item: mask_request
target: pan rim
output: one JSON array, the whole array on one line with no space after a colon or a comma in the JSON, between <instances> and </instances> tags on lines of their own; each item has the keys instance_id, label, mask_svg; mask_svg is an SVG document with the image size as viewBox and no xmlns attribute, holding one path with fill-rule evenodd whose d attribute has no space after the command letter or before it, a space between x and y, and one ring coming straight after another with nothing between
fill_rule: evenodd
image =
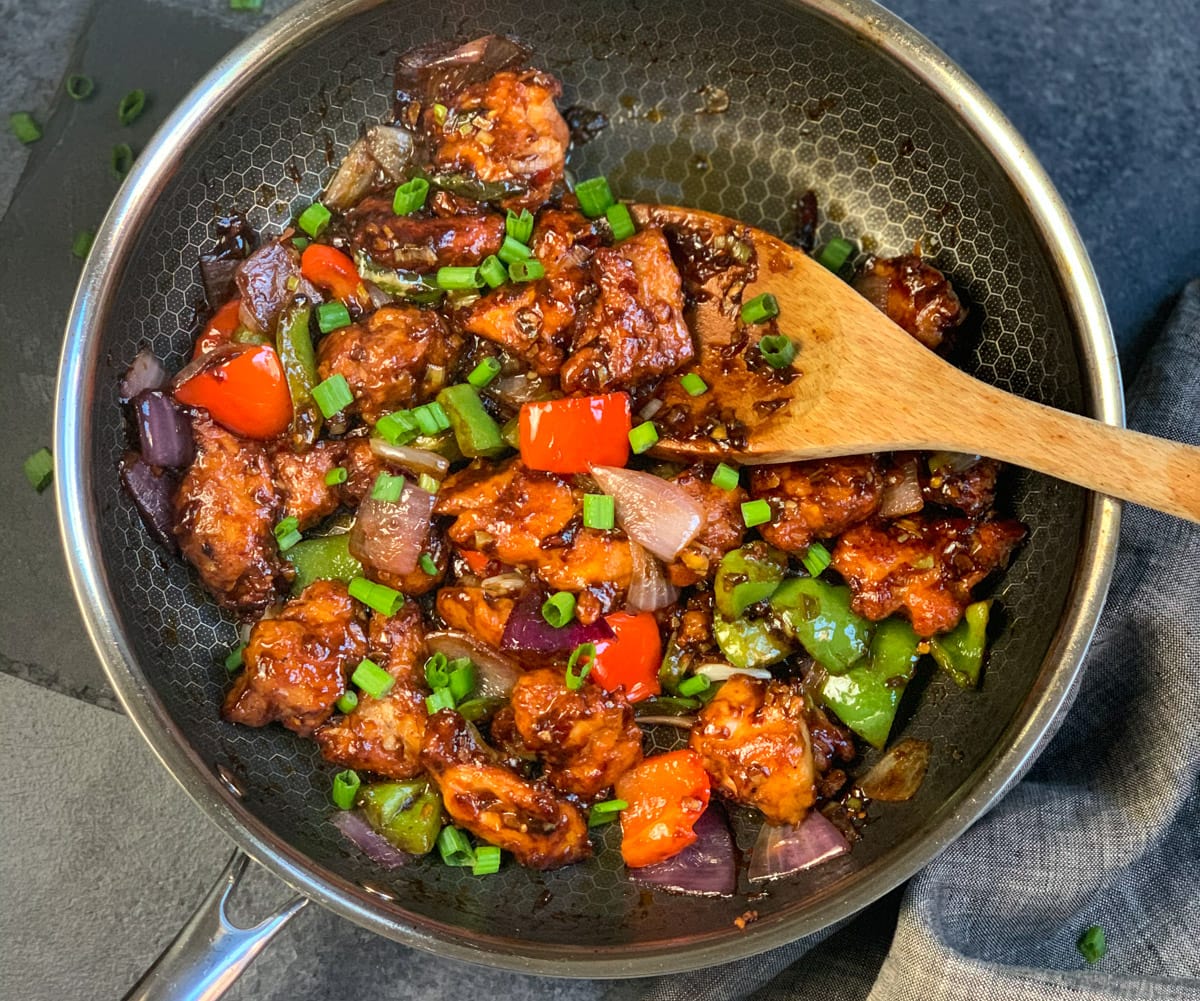
<instances>
[{"instance_id":1,"label":"pan rim","mask_svg":"<svg viewBox=\"0 0 1200 1001\"><path fill-rule=\"evenodd\" d=\"M305 0L242 42L204 77L158 129L109 209L79 283L67 323L57 385L54 436L59 527L76 601L111 686L142 737L199 808L247 853L294 889L356 923L399 942L445 957L525 973L572 977L621 978L668 974L745 958L828 927L858 911L916 873L958 837L1016 781L1047 736L1077 682L1082 661L1100 615L1115 561L1121 507L1112 499L1089 494L1080 540L1080 552L1067 606L1035 684L1013 722L959 792L903 844L860 872L853 887L796 915L780 916L689 942L595 948L522 942L475 933L469 944L455 927L422 917L410 922L384 910L364 889L312 863L248 812L186 743L149 685L122 633L100 554L97 506L90 487L91 457L80 413L91 414L95 394L88 378L98 359L98 331L118 286L121 266L183 151L267 68L338 20L379 5L386 0ZM1075 334L1091 416L1114 425L1124 425L1123 398L1115 344L1098 284L1082 242L1058 194L1023 140L977 85L931 42L872 0L784 0L841 25L878 48L935 91L997 162L1027 205L1032 222L1052 262Z\"/></svg>"}]
</instances>

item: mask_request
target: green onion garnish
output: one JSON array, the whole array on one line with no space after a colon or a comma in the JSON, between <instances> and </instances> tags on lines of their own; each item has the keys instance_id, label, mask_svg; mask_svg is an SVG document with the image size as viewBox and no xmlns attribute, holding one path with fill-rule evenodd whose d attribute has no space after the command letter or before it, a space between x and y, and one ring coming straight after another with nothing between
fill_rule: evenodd
<instances>
[{"instance_id":1,"label":"green onion garnish","mask_svg":"<svg viewBox=\"0 0 1200 1001\"><path fill-rule=\"evenodd\" d=\"M437 272L435 278L436 285L441 289L450 290L470 290L480 287L484 283L477 267L440 267Z\"/></svg>"},{"instance_id":2,"label":"green onion garnish","mask_svg":"<svg viewBox=\"0 0 1200 1001\"><path fill-rule=\"evenodd\" d=\"M809 546L801 561L810 576L817 577L831 565L831 554L825 546L818 542L813 542Z\"/></svg>"},{"instance_id":3,"label":"green onion garnish","mask_svg":"<svg viewBox=\"0 0 1200 1001\"><path fill-rule=\"evenodd\" d=\"M429 657L424 666L425 679L431 690L447 687L449 683L448 661L444 653L438 652Z\"/></svg>"},{"instance_id":4,"label":"green onion garnish","mask_svg":"<svg viewBox=\"0 0 1200 1001\"><path fill-rule=\"evenodd\" d=\"M741 503L741 511L745 527L753 527L771 522L772 518L771 508L767 500L763 498Z\"/></svg>"},{"instance_id":5,"label":"green onion garnish","mask_svg":"<svg viewBox=\"0 0 1200 1001\"><path fill-rule=\"evenodd\" d=\"M508 281L508 271L497 255L489 255L482 263L479 268L479 274L490 288L497 288L504 284Z\"/></svg>"},{"instance_id":6,"label":"green onion garnish","mask_svg":"<svg viewBox=\"0 0 1200 1001\"><path fill-rule=\"evenodd\" d=\"M776 298L771 293L763 293L742 304L741 311L741 318L743 323L750 324L759 324L779 315L779 307Z\"/></svg>"},{"instance_id":7,"label":"green onion garnish","mask_svg":"<svg viewBox=\"0 0 1200 1001\"><path fill-rule=\"evenodd\" d=\"M506 234L521 244L528 244L531 238L534 225L534 218L528 209L523 209L519 216L512 210L508 210L506 218Z\"/></svg>"},{"instance_id":8,"label":"green onion garnish","mask_svg":"<svg viewBox=\"0 0 1200 1001\"><path fill-rule=\"evenodd\" d=\"M415 177L397 187L393 201L393 211L395 215L409 215L424 206L430 187L428 180L423 177Z\"/></svg>"},{"instance_id":9,"label":"green onion garnish","mask_svg":"<svg viewBox=\"0 0 1200 1001\"><path fill-rule=\"evenodd\" d=\"M94 83L92 79L85 75L74 74L67 77L65 88L69 96L76 101L82 101L89 97L94 91Z\"/></svg>"},{"instance_id":10,"label":"green onion garnish","mask_svg":"<svg viewBox=\"0 0 1200 1001\"><path fill-rule=\"evenodd\" d=\"M298 251L302 252L306 249L310 242L308 238L300 236L293 236L291 239L292 246Z\"/></svg>"},{"instance_id":11,"label":"green onion garnish","mask_svg":"<svg viewBox=\"0 0 1200 1001\"><path fill-rule=\"evenodd\" d=\"M532 255L531 249L523 243L515 239L510 235L506 235L501 247L496 255L500 261L506 264L510 264L529 259Z\"/></svg>"},{"instance_id":12,"label":"green onion garnish","mask_svg":"<svg viewBox=\"0 0 1200 1001\"><path fill-rule=\"evenodd\" d=\"M770 366L776 369L782 369L790 365L796 354L795 344L785 335L769 335L759 339L758 346L761 353Z\"/></svg>"},{"instance_id":13,"label":"green onion garnish","mask_svg":"<svg viewBox=\"0 0 1200 1001\"><path fill-rule=\"evenodd\" d=\"M53 460L51 452L48 448L43 447L28 457L23 464L23 468L26 478L36 491L40 493L46 489L51 483L53 474Z\"/></svg>"},{"instance_id":14,"label":"green onion garnish","mask_svg":"<svg viewBox=\"0 0 1200 1001\"><path fill-rule=\"evenodd\" d=\"M628 802L620 799L613 799L594 804L589 812L588 827L598 827L618 819L619 812L629 807Z\"/></svg>"},{"instance_id":15,"label":"green onion garnish","mask_svg":"<svg viewBox=\"0 0 1200 1001\"><path fill-rule=\"evenodd\" d=\"M354 770L347 769L336 774L333 780L331 794L332 801L339 809L346 810L352 809L358 791L362 781Z\"/></svg>"},{"instance_id":16,"label":"green onion garnish","mask_svg":"<svg viewBox=\"0 0 1200 1001\"><path fill-rule=\"evenodd\" d=\"M835 274L841 271L855 250L854 244L844 238L836 238L824 246L816 257L817 262Z\"/></svg>"},{"instance_id":17,"label":"green onion garnish","mask_svg":"<svg viewBox=\"0 0 1200 1001\"><path fill-rule=\"evenodd\" d=\"M354 396L345 377L341 373L336 373L315 386L312 391L312 395L325 418L332 418L354 402Z\"/></svg>"},{"instance_id":18,"label":"green onion garnish","mask_svg":"<svg viewBox=\"0 0 1200 1001\"><path fill-rule=\"evenodd\" d=\"M419 489L431 494L436 494L440 487L440 482L434 477L427 473L421 473L418 482Z\"/></svg>"},{"instance_id":19,"label":"green onion garnish","mask_svg":"<svg viewBox=\"0 0 1200 1001\"><path fill-rule=\"evenodd\" d=\"M469 660L464 664L450 672L448 688L456 704L466 698L474 688L476 683L476 668Z\"/></svg>"},{"instance_id":20,"label":"green onion garnish","mask_svg":"<svg viewBox=\"0 0 1200 1001\"><path fill-rule=\"evenodd\" d=\"M495 846L487 845L476 848L474 862L472 866L472 874L477 876L493 874L500 869L502 850Z\"/></svg>"},{"instance_id":21,"label":"green onion garnish","mask_svg":"<svg viewBox=\"0 0 1200 1001\"><path fill-rule=\"evenodd\" d=\"M438 572L438 568L435 561L429 553L422 553L419 559L419 565L423 572L430 576L437 576Z\"/></svg>"},{"instance_id":22,"label":"green onion garnish","mask_svg":"<svg viewBox=\"0 0 1200 1001\"><path fill-rule=\"evenodd\" d=\"M613 497L603 494L585 494L583 498L583 523L586 528L601 530L610 530L614 528L615 522L615 509Z\"/></svg>"},{"instance_id":23,"label":"green onion garnish","mask_svg":"<svg viewBox=\"0 0 1200 1001\"><path fill-rule=\"evenodd\" d=\"M127 94L120 102L118 108L118 117L120 124L127 126L133 123L143 112L146 102L146 93L140 89L135 89Z\"/></svg>"},{"instance_id":24,"label":"green onion garnish","mask_svg":"<svg viewBox=\"0 0 1200 1001\"><path fill-rule=\"evenodd\" d=\"M338 710L343 713L349 713L357 707L358 703L358 696L352 689L345 692L336 700L335 705Z\"/></svg>"},{"instance_id":25,"label":"green onion garnish","mask_svg":"<svg viewBox=\"0 0 1200 1001\"><path fill-rule=\"evenodd\" d=\"M286 551L302 540L302 536L298 529L298 519L292 515L284 518L277 523L273 529L280 553Z\"/></svg>"},{"instance_id":26,"label":"green onion garnish","mask_svg":"<svg viewBox=\"0 0 1200 1001\"><path fill-rule=\"evenodd\" d=\"M657 427L652 421L647 421L634 427L627 433L631 447L635 454L641 454L649 450L659 439Z\"/></svg>"},{"instance_id":27,"label":"green onion garnish","mask_svg":"<svg viewBox=\"0 0 1200 1001\"><path fill-rule=\"evenodd\" d=\"M636 228L627 206L621 203L614 203L605 209L605 215L612 231L614 241L619 242L635 234Z\"/></svg>"},{"instance_id":28,"label":"green onion garnish","mask_svg":"<svg viewBox=\"0 0 1200 1001\"><path fill-rule=\"evenodd\" d=\"M433 690L432 694L426 697L426 705L427 713L431 715L443 709L455 709L455 701L448 687L440 687Z\"/></svg>"},{"instance_id":29,"label":"green onion garnish","mask_svg":"<svg viewBox=\"0 0 1200 1001\"><path fill-rule=\"evenodd\" d=\"M706 691L711 687L711 681L706 675L693 675L680 682L678 686L678 692L680 696L687 697L692 697L697 696Z\"/></svg>"},{"instance_id":30,"label":"green onion garnish","mask_svg":"<svg viewBox=\"0 0 1200 1001\"><path fill-rule=\"evenodd\" d=\"M319 329L324 333L328 333L349 325L351 321L349 311L343 303L336 301L331 301L318 306L316 311Z\"/></svg>"},{"instance_id":31,"label":"green onion garnish","mask_svg":"<svg viewBox=\"0 0 1200 1001\"><path fill-rule=\"evenodd\" d=\"M246 644L240 643L233 648L224 660L224 666L227 672L232 674L241 669L244 665L243 657Z\"/></svg>"},{"instance_id":32,"label":"green onion garnish","mask_svg":"<svg viewBox=\"0 0 1200 1001\"><path fill-rule=\"evenodd\" d=\"M579 182L575 188L575 194L579 202L582 212L589 218L597 218L605 214L608 207L616 203L606 177L600 176Z\"/></svg>"},{"instance_id":33,"label":"green onion garnish","mask_svg":"<svg viewBox=\"0 0 1200 1001\"><path fill-rule=\"evenodd\" d=\"M312 238L317 238L328 225L331 219L331 212L321 202L314 202L300 214L297 220L298 226Z\"/></svg>"},{"instance_id":34,"label":"green onion garnish","mask_svg":"<svg viewBox=\"0 0 1200 1001\"><path fill-rule=\"evenodd\" d=\"M30 144L40 139L43 133L41 128L29 112L17 112L9 115L9 124L10 130L17 139L24 144Z\"/></svg>"},{"instance_id":35,"label":"green onion garnish","mask_svg":"<svg viewBox=\"0 0 1200 1001\"><path fill-rule=\"evenodd\" d=\"M377 699L382 698L395 685L395 679L386 671L369 658L364 658L355 669L351 676L351 680L358 688Z\"/></svg>"},{"instance_id":36,"label":"green onion garnish","mask_svg":"<svg viewBox=\"0 0 1200 1001\"><path fill-rule=\"evenodd\" d=\"M344 467L339 466L333 468L326 473L324 480L325 484L329 486L335 486L347 482L348 478L348 470Z\"/></svg>"},{"instance_id":37,"label":"green onion garnish","mask_svg":"<svg viewBox=\"0 0 1200 1001\"><path fill-rule=\"evenodd\" d=\"M1102 926L1094 925L1084 931L1077 941L1077 950L1089 964L1094 964L1104 957L1107 951L1106 935Z\"/></svg>"},{"instance_id":38,"label":"green onion garnish","mask_svg":"<svg viewBox=\"0 0 1200 1001\"><path fill-rule=\"evenodd\" d=\"M229 6L231 10L254 12L261 12L263 0L229 0Z\"/></svg>"},{"instance_id":39,"label":"green onion garnish","mask_svg":"<svg viewBox=\"0 0 1200 1001\"><path fill-rule=\"evenodd\" d=\"M467 378L468 383L478 389L486 388L499 374L502 367L500 361L494 357L489 356L483 359L476 365Z\"/></svg>"},{"instance_id":40,"label":"green onion garnish","mask_svg":"<svg viewBox=\"0 0 1200 1001\"><path fill-rule=\"evenodd\" d=\"M113 146L110 157L110 168L115 178L122 179L127 175L132 166L134 159L134 154L129 144L121 143Z\"/></svg>"},{"instance_id":41,"label":"green onion garnish","mask_svg":"<svg viewBox=\"0 0 1200 1001\"><path fill-rule=\"evenodd\" d=\"M377 477L372 488L371 499L387 503L398 503L402 496L405 484L404 476L391 474L386 472L380 472Z\"/></svg>"},{"instance_id":42,"label":"green onion garnish","mask_svg":"<svg viewBox=\"0 0 1200 1001\"><path fill-rule=\"evenodd\" d=\"M459 828L452 826L446 826L440 832L437 841L437 846L443 862L448 866L455 866L460 867L473 865L474 859L474 852L466 835Z\"/></svg>"},{"instance_id":43,"label":"green onion garnish","mask_svg":"<svg viewBox=\"0 0 1200 1001\"><path fill-rule=\"evenodd\" d=\"M517 261L509 265L508 271L510 279L517 283L535 281L543 278L545 274L544 267L536 260L531 259Z\"/></svg>"},{"instance_id":44,"label":"green onion garnish","mask_svg":"<svg viewBox=\"0 0 1200 1001\"><path fill-rule=\"evenodd\" d=\"M412 414L422 434L428 436L433 436L450 428L449 418L441 404L435 401L430 403L414 408Z\"/></svg>"},{"instance_id":45,"label":"green onion garnish","mask_svg":"<svg viewBox=\"0 0 1200 1001\"><path fill-rule=\"evenodd\" d=\"M542 617L551 627L562 628L569 624L574 618L576 600L572 592L560 591L546 599L541 608Z\"/></svg>"},{"instance_id":46,"label":"green onion garnish","mask_svg":"<svg viewBox=\"0 0 1200 1001\"><path fill-rule=\"evenodd\" d=\"M730 492L739 486L740 478L738 470L722 462L714 468L711 481L714 485L725 491Z\"/></svg>"},{"instance_id":47,"label":"green onion garnish","mask_svg":"<svg viewBox=\"0 0 1200 1001\"><path fill-rule=\"evenodd\" d=\"M71 252L73 256L79 259L86 259L94 240L94 235L91 231L83 230L76 235L72 243Z\"/></svg>"},{"instance_id":48,"label":"green onion garnish","mask_svg":"<svg viewBox=\"0 0 1200 1001\"><path fill-rule=\"evenodd\" d=\"M405 445L419 436L419 428L416 420L411 411L403 410L386 414L376 422L375 430L391 445Z\"/></svg>"},{"instance_id":49,"label":"green onion garnish","mask_svg":"<svg viewBox=\"0 0 1200 1001\"><path fill-rule=\"evenodd\" d=\"M403 605L404 597L401 593L389 587L371 581L363 577L356 577L351 580L348 589L350 596L360 601L384 616L395 615Z\"/></svg>"},{"instance_id":50,"label":"green onion garnish","mask_svg":"<svg viewBox=\"0 0 1200 1001\"><path fill-rule=\"evenodd\" d=\"M701 376L693 372L686 374L680 378L680 383L683 389L692 397L698 397L708 391L708 386Z\"/></svg>"},{"instance_id":51,"label":"green onion garnish","mask_svg":"<svg viewBox=\"0 0 1200 1001\"><path fill-rule=\"evenodd\" d=\"M565 683L568 689L577 690L581 688L585 679L591 671L596 655L596 646L592 643L588 642L578 645L569 656L565 672Z\"/></svg>"}]
</instances>

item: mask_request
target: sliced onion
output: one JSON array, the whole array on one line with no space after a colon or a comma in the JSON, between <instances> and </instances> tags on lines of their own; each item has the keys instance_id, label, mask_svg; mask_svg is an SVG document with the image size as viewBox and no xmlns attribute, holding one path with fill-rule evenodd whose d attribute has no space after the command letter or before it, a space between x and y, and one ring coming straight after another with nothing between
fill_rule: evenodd
<instances>
[{"instance_id":1,"label":"sliced onion","mask_svg":"<svg viewBox=\"0 0 1200 1001\"><path fill-rule=\"evenodd\" d=\"M637 882L680 893L699 896L731 896L736 890L736 863L733 837L723 808L714 800L693 826L698 839L672 858L652 865L627 870L630 876Z\"/></svg>"},{"instance_id":2,"label":"sliced onion","mask_svg":"<svg viewBox=\"0 0 1200 1001\"><path fill-rule=\"evenodd\" d=\"M664 561L669 563L699 534L704 522L703 511L695 500L679 485L649 473L614 467L591 467L592 474L602 491L614 498L617 518L630 538Z\"/></svg>"},{"instance_id":3,"label":"sliced onion","mask_svg":"<svg viewBox=\"0 0 1200 1001\"><path fill-rule=\"evenodd\" d=\"M483 579L480 586L486 595L493 597L508 596L522 592L528 583L524 575L517 571L509 571Z\"/></svg>"},{"instance_id":4,"label":"sliced onion","mask_svg":"<svg viewBox=\"0 0 1200 1001\"><path fill-rule=\"evenodd\" d=\"M303 294L316 301L320 301L320 297L300 272L300 255L292 248L275 241L264 245L240 263L236 276L236 282L241 298L239 317L245 325L258 332L269 332L273 329L276 318L294 295Z\"/></svg>"},{"instance_id":5,"label":"sliced onion","mask_svg":"<svg viewBox=\"0 0 1200 1001\"><path fill-rule=\"evenodd\" d=\"M183 411L170 395L158 390L150 390L139 394L132 402L137 419L141 454L143 459L152 465L168 468L179 468L189 465L194 457L194 444L191 423Z\"/></svg>"},{"instance_id":6,"label":"sliced onion","mask_svg":"<svg viewBox=\"0 0 1200 1001\"><path fill-rule=\"evenodd\" d=\"M372 306L377 309L390 304L393 302L393 297L373 282L363 280L363 284L367 291Z\"/></svg>"},{"instance_id":7,"label":"sliced onion","mask_svg":"<svg viewBox=\"0 0 1200 1001\"><path fill-rule=\"evenodd\" d=\"M445 630L426 634L426 645L431 653L442 653L449 660L467 656L474 664L477 670L477 685L472 695L476 698L495 697L508 698L522 670L519 665L507 656L466 633L452 630Z\"/></svg>"},{"instance_id":8,"label":"sliced onion","mask_svg":"<svg viewBox=\"0 0 1200 1001\"><path fill-rule=\"evenodd\" d=\"M402 181L412 161L414 142L412 133L406 129L396 126L376 125L367 130L366 141L370 154L390 181L397 183Z\"/></svg>"},{"instance_id":9,"label":"sliced onion","mask_svg":"<svg viewBox=\"0 0 1200 1001\"><path fill-rule=\"evenodd\" d=\"M451 42L435 42L426 44L405 52L397 59L395 76L398 104L402 106L415 100L427 104L445 100L464 87L487 80L499 71L519 66L528 58L529 50L503 36L486 35L457 47Z\"/></svg>"},{"instance_id":10,"label":"sliced onion","mask_svg":"<svg viewBox=\"0 0 1200 1001\"><path fill-rule=\"evenodd\" d=\"M612 628L602 616L587 626L576 619L561 628L550 625L543 616L541 610L548 594L539 587L531 586L526 588L514 606L506 622L501 642L501 650L550 653L571 651L583 643L594 643L612 638L615 634Z\"/></svg>"},{"instance_id":11,"label":"sliced onion","mask_svg":"<svg viewBox=\"0 0 1200 1001\"><path fill-rule=\"evenodd\" d=\"M415 857L400 850L372 828L361 812L340 810L334 814L333 823L349 840L375 863L386 869L393 869L404 865Z\"/></svg>"},{"instance_id":12,"label":"sliced onion","mask_svg":"<svg viewBox=\"0 0 1200 1001\"><path fill-rule=\"evenodd\" d=\"M742 675L761 680L770 681L773 677L770 671L760 668L741 668L725 663L713 662L704 664L693 669L695 674L703 675L715 684L721 683L736 675Z\"/></svg>"},{"instance_id":13,"label":"sliced onion","mask_svg":"<svg viewBox=\"0 0 1200 1001\"><path fill-rule=\"evenodd\" d=\"M650 420L661 409L664 404L662 400L657 398L651 398L642 408L639 412L639 417L644 420Z\"/></svg>"},{"instance_id":14,"label":"sliced onion","mask_svg":"<svg viewBox=\"0 0 1200 1001\"><path fill-rule=\"evenodd\" d=\"M852 283L855 290L869 302L882 312L887 313L887 309L891 283L888 277L880 273L873 267L868 267L861 271L854 279Z\"/></svg>"},{"instance_id":15,"label":"sliced onion","mask_svg":"<svg viewBox=\"0 0 1200 1001\"><path fill-rule=\"evenodd\" d=\"M352 144L328 184L321 199L327 207L343 211L354 205L366 195L373 185L377 163L371 153L366 138L360 138Z\"/></svg>"},{"instance_id":16,"label":"sliced onion","mask_svg":"<svg viewBox=\"0 0 1200 1001\"><path fill-rule=\"evenodd\" d=\"M680 716L660 715L637 716L637 724L668 725L683 730L690 730L696 722L697 717L688 715Z\"/></svg>"},{"instance_id":17,"label":"sliced onion","mask_svg":"<svg viewBox=\"0 0 1200 1001\"><path fill-rule=\"evenodd\" d=\"M368 495L359 506L355 523L350 532L349 549L355 558L374 569L400 575L411 573L416 567L421 554L427 549L435 496L412 484L406 484L399 500L395 502L383 501Z\"/></svg>"},{"instance_id":18,"label":"sliced onion","mask_svg":"<svg viewBox=\"0 0 1200 1001\"><path fill-rule=\"evenodd\" d=\"M168 374L162 362L148 349L142 349L135 357L122 379L119 389L121 401L128 402L143 392L163 388L168 380Z\"/></svg>"},{"instance_id":19,"label":"sliced onion","mask_svg":"<svg viewBox=\"0 0 1200 1001\"><path fill-rule=\"evenodd\" d=\"M382 438L372 437L369 441L370 449L377 457L418 474L426 473L439 480L445 477L450 464L448 459L432 451L404 446L392 445Z\"/></svg>"},{"instance_id":20,"label":"sliced onion","mask_svg":"<svg viewBox=\"0 0 1200 1001\"><path fill-rule=\"evenodd\" d=\"M752 881L768 880L783 877L824 863L849 852L850 846L840 831L818 811L812 809L800 824L778 826L765 824L753 849L748 878Z\"/></svg>"},{"instance_id":21,"label":"sliced onion","mask_svg":"<svg viewBox=\"0 0 1200 1001\"><path fill-rule=\"evenodd\" d=\"M211 308L216 308L232 298L235 290L235 275L242 258L225 254L203 255L199 256L199 266L204 287L206 300Z\"/></svg>"},{"instance_id":22,"label":"sliced onion","mask_svg":"<svg viewBox=\"0 0 1200 1001\"><path fill-rule=\"evenodd\" d=\"M901 478L887 485L883 491L879 513L883 518L892 518L914 513L921 510L924 504L918 472L917 458L911 455L896 468Z\"/></svg>"},{"instance_id":23,"label":"sliced onion","mask_svg":"<svg viewBox=\"0 0 1200 1001\"><path fill-rule=\"evenodd\" d=\"M153 538L173 551L178 548L174 533L175 517L174 498L179 481L173 474L150 466L136 452L125 453L120 465L120 475L123 486L133 501L141 519Z\"/></svg>"},{"instance_id":24,"label":"sliced onion","mask_svg":"<svg viewBox=\"0 0 1200 1001\"><path fill-rule=\"evenodd\" d=\"M907 737L890 748L884 756L867 774L860 783L861 789L869 798L886 802L900 802L909 800L919 790L927 770L931 754L930 742Z\"/></svg>"},{"instance_id":25,"label":"sliced onion","mask_svg":"<svg viewBox=\"0 0 1200 1001\"><path fill-rule=\"evenodd\" d=\"M517 412L524 403L542 401L552 398L554 394L548 382L540 377L531 373L521 373L507 376L502 375L491 383L486 390L488 396L507 409Z\"/></svg>"},{"instance_id":26,"label":"sliced onion","mask_svg":"<svg viewBox=\"0 0 1200 1001\"><path fill-rule=\"evenodd\" d=\"M632 577L627 599L627 608L634 612L655 611L675 603L680 592L667 581L661 563L637 543L631 541Z\"/></svg>"}]
</instances>

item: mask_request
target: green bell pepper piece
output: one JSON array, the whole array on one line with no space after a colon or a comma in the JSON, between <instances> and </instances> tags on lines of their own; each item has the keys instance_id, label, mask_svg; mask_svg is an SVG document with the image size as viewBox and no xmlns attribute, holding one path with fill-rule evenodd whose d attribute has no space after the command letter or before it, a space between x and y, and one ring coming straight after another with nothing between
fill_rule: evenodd
<instances>
[{"instance_id":1,"label":"green bell pepper piece","mask_svg":"<svg viewBox=\"0 0 1200 1001\"><path fill-rule=\"evenodd\" d=\"M920 640L907 622L899 619L888 619L877 626L871 644L870 661L853 666L846 674L827 676L822 686L822 696L825 702L849 728L878 749L885 745L904 691L913 674L920 655L918 651Z\"/></svg>"},{"instance_id":2,"label":"green bell pepper piece","mask_svg":"<svg viewBox=\"0 0 1200 1001\"><path fill-rule=\"evenodd\" d=\"M445 388L436 397L447 414L460 449L465 457L497 457L510 449L502 436L500 427L485 409L475 388L465 382Z\"/></svg>"},{"instance_id":3,"label":"green bell pepper piece","mask_svg":"<svg viewBox=\"0 0 1200 1001\"><path fill-rule=\"evenodd\" d=\"M962 621L950 632L930 639L931 653L936 663L952 677L957 684L964 688L974 688L978 686L986 647L986 635L991 603L990 599L973 603L966 607Z\"/></svg>"},{"instance_id":4,"label":"green bell pepper piece","mask_svg":"<svg viewBox=\"0 0 1200 1001\"><path fill-rule=\"evenodd\" d=\"M646 716L685 716L694 714L702 705L701 700L694 698L667 696L655 696L638 702L633 706L635 718Z\"/></svg>"},{"instance_id":5,"label":"green bell pepper piece","mask_svg":"<svg viewBox=\"0 0 1200 1001\"><path fill-rule=\"evenodd\" d=\"M357 804L371 827L397 848L414 855L425 855L434 847L442 825L442 802L439 794L424 780L377 783L361 787L357 797Z\"/></svg>"},{"instance_id":6,"label":"green bell pepper piece","mask_svg":"<svg viewBox=\"0 0 1200 1001\"><path fill-rule=\"evenodd\" d=\"M848 587L830 584L815 578L791 578L783 583L771 598L771 605L787 632L797 640L811 656L832 674L844 673L867 654L874 628L873 623L853 612L850 607L851 595Z\"/></svg>"},{"instance_id":7,"label":"green bell pepper piece","mask_svg":"<svg viewBox=\"0 0 1200 1001\"><path fill-rule=\"evenodd\" d=\"M692 655L679 646L675 633L672 633L668 641L658 676L662 690L673 696L678 695L678 686L687 674L693 659Z\"/></svg>"},{"instance_id":8,"label":"green bell pepper piece","mask_svg":"<svg viewBox=\"0 0 1200 1001\"><path fill-rule=\"evenodd\" d=\"M372 283L390 296L400 297L417 304L432 304L438 302L445 293L427 278L415 272L385 268L360 251L355 254L356 268L361 278Z\"/></svg>"},{"instance_id":9,"label":"green bell pepper piece","mask_svg":"<svg viewBox=\"0 0 1200 1001\"><path fill-rule=\"evenodd\" d=\"M293 448L299 452L307 451L317 440L324 419L312 392L318 381L314 352L309 329L311 310L310 305L293 303L286 308L279 320L276 338L276 348L285 373L293 405L293 415L291 433Z\"/></svg>"},{"instance_id":10,"label":"green bell pepper piece","mask_svg":"<svg viewBox=\"0 0 1200 1001\"><path fill-rule=\"evenodd\" d=\"M335 579L349 583L352 579L363 575L362 565L349 551L349 533L306 539L294 545L282 555L295 567L295 576L291 592L296 595L316 579Z\"/></svg>"},{"instance_id":11,"label":"green bell pepper piece","mask_svg":"<svg viewBox=\"0 0 1200 1001\"><path fill-rule=\"evenodd\" d=\"M786 556L763 542L755 541L725 554L720 563L714 585L715 602L718 613L730 620L739 618L751 605L771 597L782 583L787 564Z\"/></svg>"},{"instance_id":12,"label":"green bell pepper piece","mask_svg":"<svg viewBox=\"0 0 1200 1001\"><path fill-rule=\"evenodd\" d=\"M731 665L742 668L762 668L783 660L794 650L794 645L785 637L777 634L766 619L749 620L744 618L730 620L715 612L713 619L713 634L722 652Z\"/></svg>"}]
</instances>

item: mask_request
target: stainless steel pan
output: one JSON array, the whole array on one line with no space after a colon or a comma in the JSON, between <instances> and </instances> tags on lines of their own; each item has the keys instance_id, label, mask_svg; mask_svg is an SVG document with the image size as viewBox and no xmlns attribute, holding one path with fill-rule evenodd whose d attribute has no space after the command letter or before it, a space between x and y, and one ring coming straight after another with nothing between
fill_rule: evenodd
<instances>
[{"instance_id":1,"label":"stainless steel pan","mask_svg":"<svg viewBox=\"0 0 1200 1001\"><path fill-rule=\"evenodd\" d=\"M644 895L624 877L611 828L602 835L608 848L585 866L539 875L511 866L484 880L428 859L385 875L349 848L327 819L329 772L312 745L277 727L255 730L223 724L216 711L227 680L218 658L235 641L235 629L202 594L186 567L167 559L147 538L119 487L115 465L125 443L116 390L120 372L143 344L177 367L189 351L194 307L201 297L196 252L210 240L213 214L239 207L263 234L277 231L316 194L363 122L387 118L395 53L432 38L506 32L522 37L566 84L565 102L607 112L611 126L571 156L576 173L606 172L622 196L695 205L786 232L792 195L814 187L824 210L820 239L846 234L884 252L900 252L918 241L971 302L975 327L961 364L1004 388L1112 422L1122 421L1119 375L1105 310L1080 240L1053 189L1018 136L971 81L927 41L868 0L669 0L566 4L543 0L484 0L436 5L316 0L299 5L232 52L184 101L145 150L110 211L82 279L67 330L60 374L55 437L61 526L75 588L93 641L125 709L168 769L233 842L304 896L388 937L438 954L528 972L581 977L642 976L729 961L793 940L858 910L918 870L988 808L1028 763L1070 691L1103 601L1117 541L1116 504L1033 474L1017 474L1009 503L1033 532L997 590L1001 623L982 692L962 695L937 676L926 680L901 729L935 744L934 765L915 800L883 808L852 855L775 886L753 904L760 917L743 932L731 925L745 902ZM137 996L216 997L287 916L244 934L222 926L220 887Z\"/></svg>"}]
</instances>

